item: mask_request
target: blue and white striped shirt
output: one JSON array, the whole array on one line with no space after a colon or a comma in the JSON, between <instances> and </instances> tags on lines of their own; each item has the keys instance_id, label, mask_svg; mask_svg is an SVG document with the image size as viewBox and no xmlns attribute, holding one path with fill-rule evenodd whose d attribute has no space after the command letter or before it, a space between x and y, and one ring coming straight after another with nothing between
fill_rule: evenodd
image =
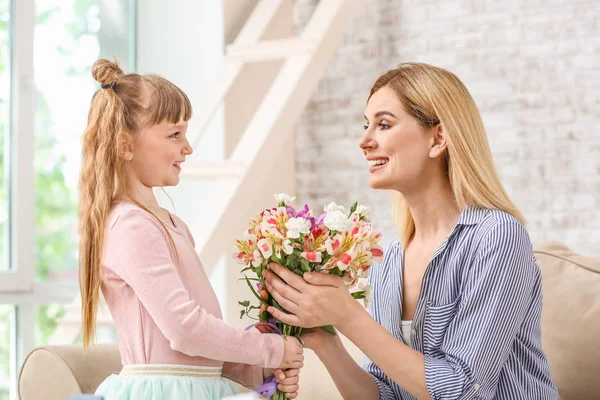
<instances>
[{"instance_id":1,"label":"blue and white striped shirt","mask_svg":"<svg viewBox=\"0 0 600 400\"><path fill-rule=\"evenodd\" d=\"M557 390L551 379L548 363L541 347L540 315L542 308L541 274L535 260L529 236L521 223L506 212L468 207L463 210L455 227L435 253L424 274L421 292L413 322L411 338L413 348L425 355L425 374L428 391L433 400L468 399L494 399L505 400L538 399L549 400L558 399ZM370 310L372 316L400 341L406 343L401 333L403 252L399 240L394 240L389 247L383 263L372 267L370 280L374 290L374 297ZM408 400L414 398L383 373L374 363L364 356L362 367L373 376L379 388L381 400L395 399Z\"/></svg>"}]
</instances>

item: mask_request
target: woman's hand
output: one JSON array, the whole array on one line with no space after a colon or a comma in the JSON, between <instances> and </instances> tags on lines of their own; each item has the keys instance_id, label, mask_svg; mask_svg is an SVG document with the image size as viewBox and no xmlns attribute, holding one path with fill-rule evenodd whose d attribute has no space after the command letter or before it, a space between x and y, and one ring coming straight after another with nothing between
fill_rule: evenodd
<instances>
[{"instance_id":1,"label":"woman's hand","mask_svg":"<svg viewBox=\"0 0 600 400\"><path fill-rule=\"evenodd\" d=\"M268 307L267 311L276 318L290 325L308 328L330 325L339 326L350 320L357 307L361 307L351 295L340 277L323 273L314 272L304 274L304 278L275 263L270 264L271 271L263 271L266 288L274 299L285 309L292 314L287 314L274 307Z\"/></svg>"},{"instance_id":2,"label":"woman's hand","mask_svg":"<svg viewBox=\"0 0 600 400\"><path fill-rule=\"evenodd\" d=\"M327 348L334 346L339 340L339 336L330 334L322 329L318 328L314 328L310 329L303 329L301 337L304 347L312 350L318 355L322 351Z\"/></svg>"}]
</instances>

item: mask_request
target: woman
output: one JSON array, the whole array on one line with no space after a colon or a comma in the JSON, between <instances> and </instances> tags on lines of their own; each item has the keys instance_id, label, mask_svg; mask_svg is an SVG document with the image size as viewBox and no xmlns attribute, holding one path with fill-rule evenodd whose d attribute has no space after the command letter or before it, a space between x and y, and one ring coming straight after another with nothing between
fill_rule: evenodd
<instances>
[{"instance_id":1,"label":"woman","mask_svg":"<svg viewBox=\"0 0 600 400\"><path fill-rule=\"evenodd\" d=\"M330 373L343 397L347 399L558 399L541 344L540 319L542 305L541 278L522 216L508 197L496 173L483 124L475 103L461 81L452 73L429 65L408 63L387 72L378 78L371 90L365 112L365 133L358 143L369 165L371 188L393 190L395 211L400 238L391 243L383 263L372 268L370 280L375 290L370 316L350 295L339 277L318 273L306 274L304 279L277 265L264 273L269 292L291 315L270 307L268 311L283 322L309 328L332 324L362 350L366 356L361 369L347 353L338 337L316 330L303 336L304 344L315 351Z\"/></svg>"}]
</instances>

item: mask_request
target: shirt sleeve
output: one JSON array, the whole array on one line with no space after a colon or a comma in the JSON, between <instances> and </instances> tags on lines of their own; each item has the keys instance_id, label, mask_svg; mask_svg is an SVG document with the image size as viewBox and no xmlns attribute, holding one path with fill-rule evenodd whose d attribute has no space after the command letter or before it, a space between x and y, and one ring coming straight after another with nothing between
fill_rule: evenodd
<instances>
[{"instance_id":1,"label":"shirt sleeve","mask_svg":"<svg viewBox=\"0 0 600 400\"><path fill-rule=\"evenodd\" d=\"M284 345L283 339L280 335L249 332L228 326L220 319L210 314L192 297L183 284L174 261L165 231L154 218L141 210L130 210L121 214L110 229L105 246L106 265L122 278L135 292L141 304L147 311L163 334L169 341L172 349L193 356L198 356L226 362L235 362L272 368L278 367L283 359Z\"/></svg>"},{"instance_id":2,"label":"shirt sleeve","mask_svg":"<svg viewBox=\"0 0 600 400\"><path fill-rule=\"evenodd\" d=\"M377 385L379 390L379 400L389 400L396 399L393 391L391 386L387 381L388 379L386 375L380 370L378 366L373 363L369 358L363 355L361 362L361 368L370 374L373 379Z\"/></svg>"},{"instance_id":3,"label":"shirt sleeve","mask_svg":"<svg viewBox=\"0 0 600 400\"><path fill-rule=\"evenodd\" d=\"M456 313L445 334L440 350L444 357L425 356L425 372L427 388L433 400L472 399L494 399L500 375L524 319L536 286L541 278L532 250L531 242L525 228L515 220L497 224L487 233L464 280L461 297Z\"/></svg>"}]
</instances>

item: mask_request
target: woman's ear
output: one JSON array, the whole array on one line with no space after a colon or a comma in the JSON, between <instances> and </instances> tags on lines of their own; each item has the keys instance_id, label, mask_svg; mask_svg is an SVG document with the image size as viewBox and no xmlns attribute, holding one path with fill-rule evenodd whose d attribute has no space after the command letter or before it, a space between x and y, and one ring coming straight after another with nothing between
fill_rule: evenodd
<instances>
[{"instance_id":1,"label":"woman's ear","mask_svg":"<svg viewBox=\"0 0 600 400\"><path fill-rule=\"evenodd\" d=\"M130 161L133 159L133 155L132 136L125 132L121 132L118 139L119 149L119 155L122 159L126 161Z\"/></svg>"},{"instance_id":2,"label":"woman's ear","mask_svg":"<svg viewBox=\"0 0 600 400\"><path fill-rule=\"evenodd\" d=\"M431 158L436 158L442 155L446 152L447 148L447 139L446 132L442 124L438 123L437 125L431 128L432 132L431 131L432 136L431 145L429 156Z\"/></svg>"}]
</instances>

